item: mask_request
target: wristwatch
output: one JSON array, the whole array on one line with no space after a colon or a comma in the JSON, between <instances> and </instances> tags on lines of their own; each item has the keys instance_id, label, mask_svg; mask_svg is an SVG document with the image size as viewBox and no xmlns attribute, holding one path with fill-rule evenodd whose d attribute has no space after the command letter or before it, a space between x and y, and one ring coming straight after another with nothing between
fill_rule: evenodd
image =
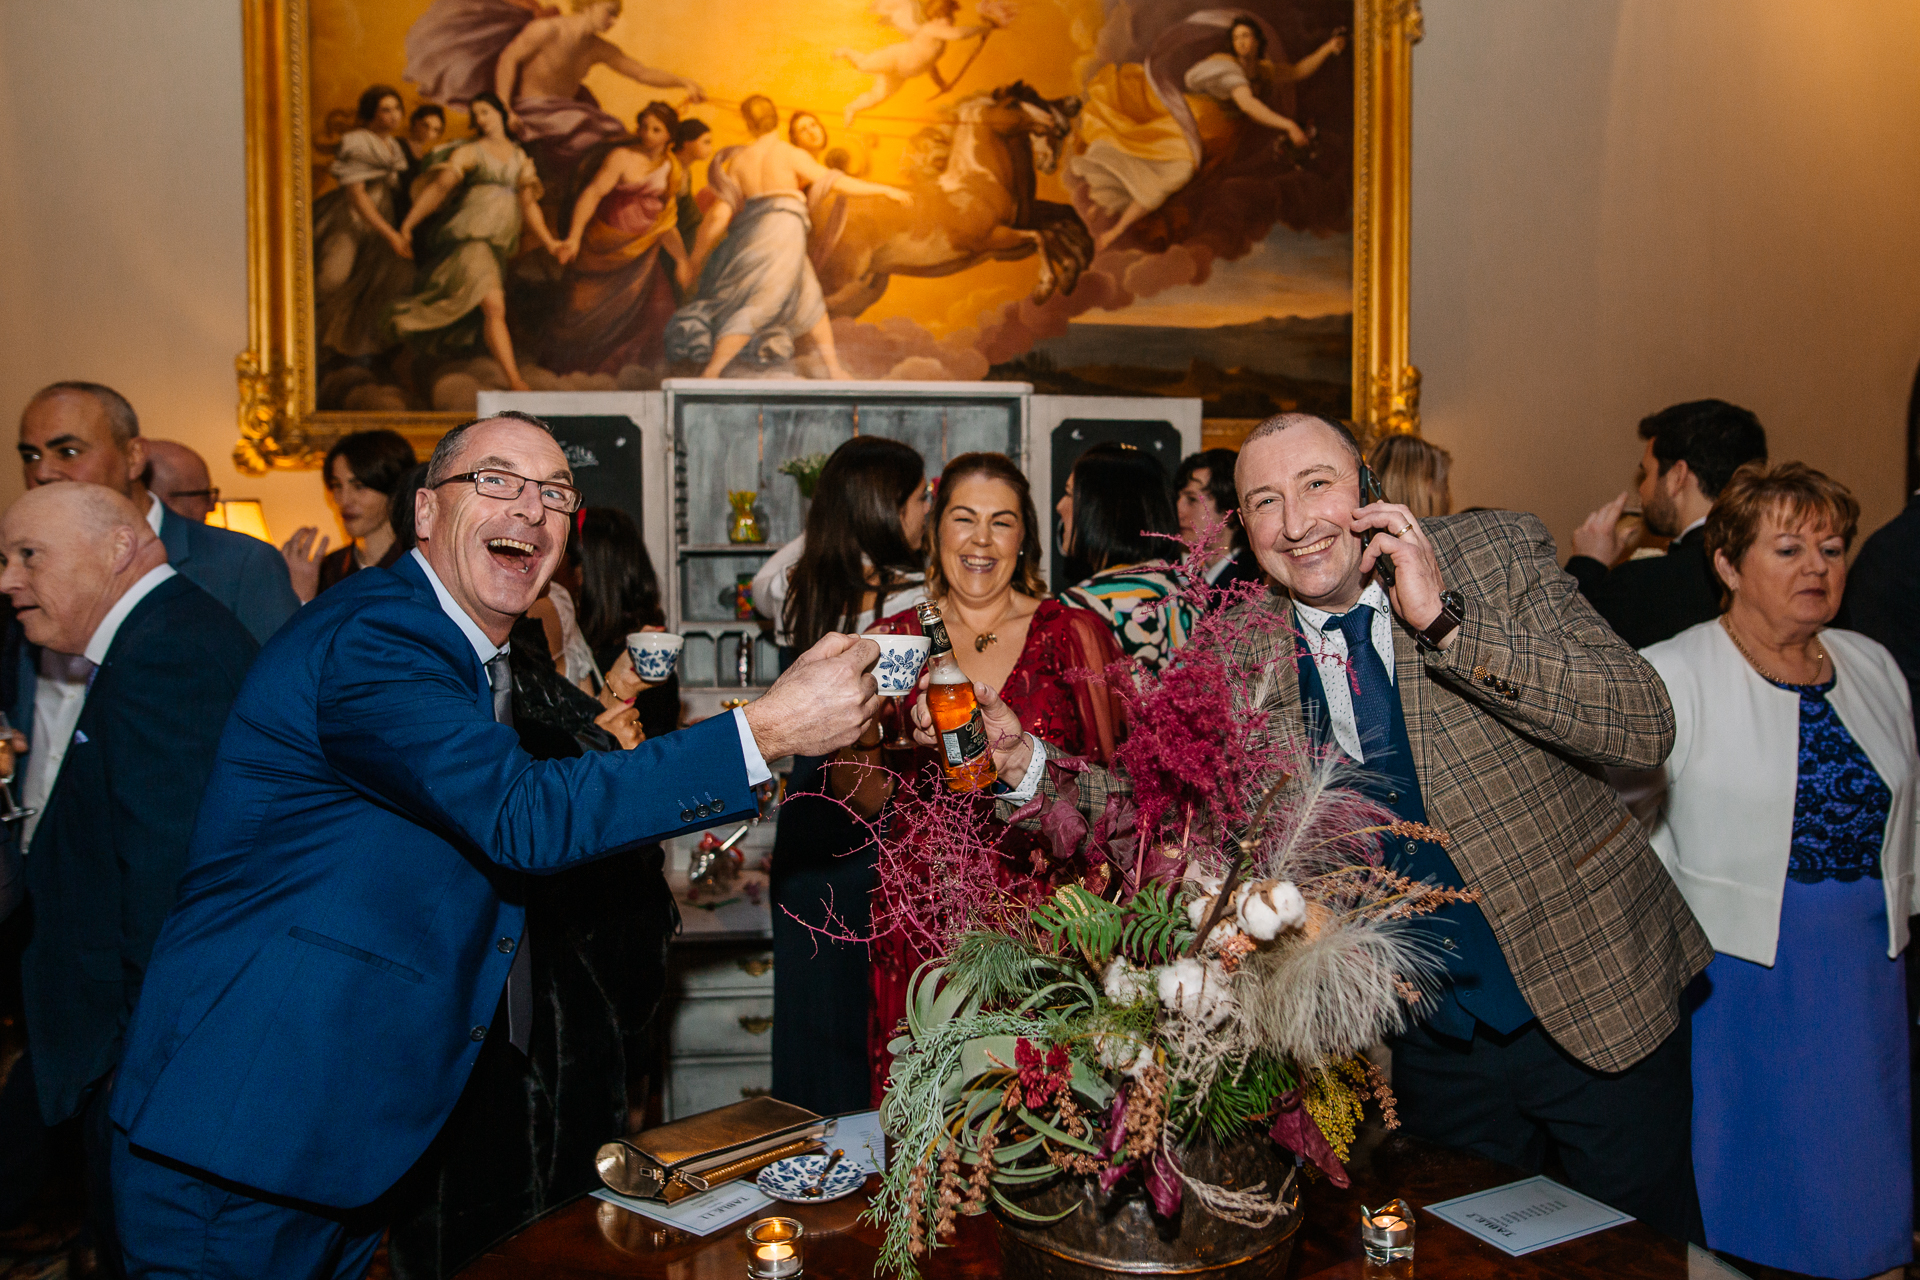
<instances>
[{"instance_id":1,"label":"wristwatch","mask_svg":"<svg viewBox=\"0 0 1920 1280\"><path fill-rule=\"evenodd\" d=\"M1462 625L1466 608L1464 596L1457 590L1447 590L1440 593L1441 611L1427 627L1414 633L1417 648L1424 652L1438 651L1442 643Z\"/></svg>"}]
</instances>

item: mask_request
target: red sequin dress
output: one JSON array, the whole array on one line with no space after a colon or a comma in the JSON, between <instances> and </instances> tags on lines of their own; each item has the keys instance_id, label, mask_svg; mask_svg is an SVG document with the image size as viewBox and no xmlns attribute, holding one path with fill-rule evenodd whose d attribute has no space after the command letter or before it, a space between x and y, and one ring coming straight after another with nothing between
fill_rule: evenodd
<instances>
[{"instance_id":1,"label":"red sequin dress","mask_svg":"<svg viewBox=\"0 0 1920 1280\"><path fill-rule=\"evenodd\" d=\"M1068 752L1103 765L1110 762L1119 728L1118 706L1103 683L1086 680L1086 673L1103 674L1108 664L1122 657L1109 629L1098 615L1043 600L1030 618L1023 649L1000 692L1026 730ZM886 1048L904 1011L909 979L926 957L906 937L888 933L872 943L872 1016L869 1038L873 1061L873 1101L878 1106L891 1060ZM1080 879L1082 867L1054 862L1047 842L1036 833L1008 826L1000 828L1001 886L1039 902L1061 884ZM915 612L910 609L881 620L873 630L902 635L924 635ZM917 750L909 773L919 786L931 783L934 753ZM920 697L917 691L904 700L903 713ZM995 821L983 811L982 822Z\"/></svg>"}]
</instances>

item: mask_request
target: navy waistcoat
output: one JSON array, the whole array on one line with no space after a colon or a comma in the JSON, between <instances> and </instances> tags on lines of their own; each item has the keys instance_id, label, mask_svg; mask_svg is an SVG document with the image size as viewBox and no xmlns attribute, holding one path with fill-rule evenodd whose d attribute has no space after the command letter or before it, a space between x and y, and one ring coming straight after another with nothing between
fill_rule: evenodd
<instances>
[{"instance_id":1,"label":"navy waistcoat","mask_svg":"<svg viewBox=\"0 0 1920 1280\"><path fill-rule=\"evenodd\" d=\"M1513 978L1497 940L1477 903L1451 903L1411 922L1445 960L1446 984L1424 1019L1431 1030L1463 1040L1473 1037L1476 1020L1503 1034L1516 1030L1535 1017ZM1426 815L1398 686L1386 681L1385 667L1371 643L1348 644L1352 662L1368 664L1371 672L1356 672L1362 690L1376 683L1384 686L1380 707L1362 706L1360 692L1355 693L1355 719L1360 728L1365 774L1353 786L1406 821L1426 823ZM1385 847L1389 867L1397 874L1457 889L1466 885L1447 851L1435 842L1388 836ZM1296 648L1302 707L1315 740L1324 744L1330 736L1324 687L1308 646L1299 643Z\"/></svg>"}]
</instances>

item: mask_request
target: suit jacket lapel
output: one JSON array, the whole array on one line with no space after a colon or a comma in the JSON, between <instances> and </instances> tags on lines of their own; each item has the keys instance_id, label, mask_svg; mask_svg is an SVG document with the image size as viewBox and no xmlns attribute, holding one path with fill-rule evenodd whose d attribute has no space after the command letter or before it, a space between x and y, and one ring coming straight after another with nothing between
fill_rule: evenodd
<instances>
[{"instance_id":1,"label":"suit jacket lapel","mask_svg":"<svg viewBox=\"0 0 1920 1280\"><path fill-rule=\"evenodd\" d=\"M1424 661L1412 636L1395 618L1393 628L1395 663L1395 680L1414 757L1416 772L1423 797L1430 793L1429 782L1434 762L1431 735L1427 732L1429 701L1433 694L1427 683Z\"/></svg>"},{"instance_id":2,"label":"suit jacket lapel","mask_svg":"<svg viewBox=\"0 0 1920 1280\"><path fill-rule=\"evenodd\" d=\"M191 555L188 537L187 522L162 503L160 537L166 549L169 564L177 568L189 560Z\"/></svg>"}]
</instances>

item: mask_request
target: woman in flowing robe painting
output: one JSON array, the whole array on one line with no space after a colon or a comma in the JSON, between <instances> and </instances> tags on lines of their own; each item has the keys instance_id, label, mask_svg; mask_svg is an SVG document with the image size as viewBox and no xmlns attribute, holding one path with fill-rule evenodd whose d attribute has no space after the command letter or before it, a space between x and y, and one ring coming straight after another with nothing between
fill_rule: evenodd
<instances>
[{"instance_id":1,"label":"woman in flowing robe painting","mask_svg":"<svg viewBox=\"0 0 1920 1280\"><path fill-rule=\"evenodd\" d=\"M539 208L540 185L528 155L505 135L505 111L496 96L485 92L472 101L468 109L477 138L437 152L413 194L413 205L400 231L404 239L444 205L452 210L424 236L426 255L414 290L392 307L389 322L393 333L431 357L454 355L472 344L475 327L514 391L530 389L520 376L506 319L505 268L520 244L524 226L550 251L559 249Z\"/></svg>"},{"instance_id":2,"label":"woman in flowing robe painting","mask_svg":"<svg viewBox=\"0 0 1920 1280\"><path fill-rule=\"evenodd\" d=\"M639 113L635 135L588 156L581 170L593 174L573 205L569 233L554 255L565 268L563 311L548 329L545 364L554 371L617 374L628 366L656 367L664 363L664 332L677 307L674 280L684 289L693 283L677 218L684 171L670 149L680 122L672 106L656 100Z\"/></svg>"},{"instance_id":3,"label":"woman in flowing robe painting","mask_svg":"<svg viewBox=\"0 0 1920 1280\"><path fill-rule=\"evenodd\" d=\"M1344 29L1337 31L1298 64L1267 57L1279 44L1266 22L1241 10L1202 10L1164 34L1144 63L1116 63L1102 68L1088 85L1078 123L1078 152L1067 160L1068 171L1085 184L1087 200L1111 222L1095 235L1095 251L1105 249L1209 167L1234 155L1247 129L1257 126L1283 134L1295 147L1307 147L1310 134L1293 117L1293 84L1309 77L1347 45ZM1225 46L1184 66L1198 42L1217 43L1225 27Z\"/></svg>"},{"instance_id":4,"label":"woman in flowing robe painting","mask_svg":"<svg viewBox=\"0 0 1920 1280\"><path fill-rule=\"evenodd\" d=\"M383 337L381 321L389 305L409 288L413 279L410 248L397 228L401 215L401 185L409 165L409 156L395 135L406 119L399 91L377 84L361 94L356 113L357 127L344 135L329 170L339 186L314 201L315 316L318 345L324 351L352 358L374 357L391 344Z\"/></svg>"}]
</instances>

